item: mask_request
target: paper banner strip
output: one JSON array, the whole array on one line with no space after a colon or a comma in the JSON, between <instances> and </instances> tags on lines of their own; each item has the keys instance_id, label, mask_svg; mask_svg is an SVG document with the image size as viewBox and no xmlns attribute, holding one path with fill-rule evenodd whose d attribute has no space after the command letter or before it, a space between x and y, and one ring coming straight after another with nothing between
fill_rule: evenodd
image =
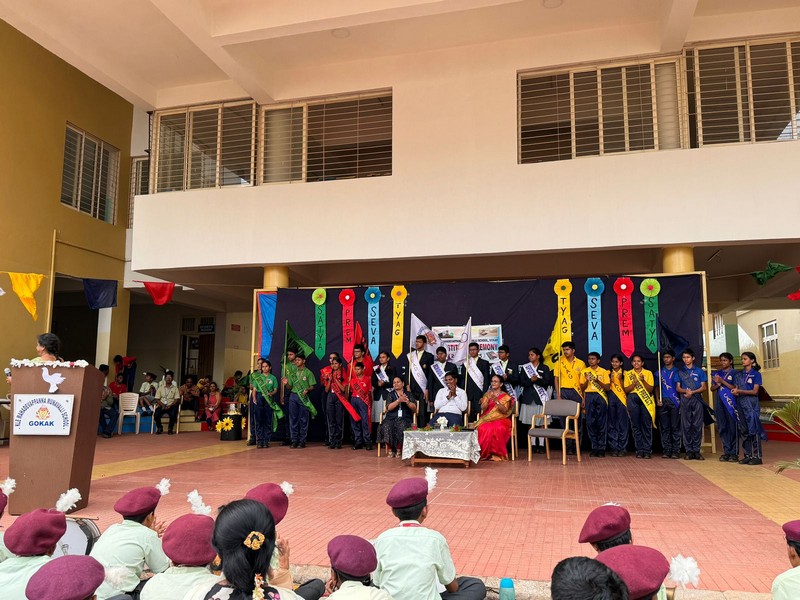
<instances>
[{"instance_id":1,"label":"paper banner strip","mask_svg":"<svg viewBox=\"0 0 800 600\"><path fill-rule=\"evenodd\" d=\"M315 354L319 360L325 356L326 348L326 308L325 304L327 295L325 288L317 288L312 293L312 300L315 305Z\"/></svg>"},{"instance_id":2,"label":"paper banner strip","mask_svg":"<svg viewBox=\"0 0 800 600\"><path fill-rule=\"evenodd\" d=\"M380 349L380 319L379 302L382 296L379 287L368 287L365 292L365 299L368 304L367 331L367 342L369 349L370 356L377 359Z\"/></svg>"},{"instance_id":3,"label":"paper banner strip","mask_svg":"<svg viewBox=\"0 0 800 600\"><path fill-rule=\"evenodd\" d=\"M658 295L661 289L659 281L654 278L648 278L643 280L640 286L640 290L644 297L644 308L645 326L646 346L655 354L658 350L658 325L657 325L659 309L658 300Z\"/></svg>"},{"instance_id":4,"label":"paper banner strip","mask_svg":"<svg viewBox=\"0 0 800 600\"><path fill-rule=\"evenodd\" d=\"M258 292L258 304L260 328L259 333L259 356L264 357L268 357L270 353L274 331L274 324L277 306L277 293L273 292Z\"/></svg>"},{"instance_id":5,"label":"paper banner strip","mask_svg":"<svg viewBox=\"0 0 800 600\"><path fill-rule=\"evenodd\" d=\"M632 315L632 295L634 286L632 280L626 277L619 277L614 284L614 290L617 295L618 316L620 340L620 347L621 351L626 357L630 358L634 351L635 347L634 333Z\"/></svg>"},{"instance_id":6,"label":"paper banner strip","mask_svg":"<svg viewBox=\"0 0 800 600\"><path fill-rule=\"evenodd\" d=\"M558 341L559 351L562 343L568 341L572 341L572 327L570 297L572 290L572 285L569 279L558 279L553 287L558 299L558 333L559 337Z\"/></svg>"},{"instance_id":7,"label":"paper banner strip","mask_svg":"<svg viewBox=\"0 0 800 600\"><path fill-rule=\"evenodd\" d=\"M397 359L403 354L404 316L405 306L405 302L407 295L407 290L403 285L393 286L391 292L391 296L393 305L392 316L392 340L391 347L393 356Z\"/></svg>"},{"instance_id":8,"label":"paper banner strip","mask_svg":"<svg viewBox=\"0 0 800 600\"><path fill-rule=\"evenodd\" d=\"M599 278L590 278L585 281L584 290L587 295L588 338L588 346L589 352L598 352L602 357L602 297L605 287L603 281Z\"/></svg>"},{"instance_id":9,"label":"paper banner strip","mask_svg":"<svg viewBox=\"0 0 800 600\"><path fill-rule=\"evenodd\" d=\"M339 295L339 300L342 306L342 325L343 347L343 357L348 364L352 360L354 343L354 330L355 326L354 311L355 294L354 290L348 288L341 291Z\"/></svg>"},{"instance_id":10,"label":"paper banner strip","mask_svg":"<svg viewBox=\"0 0 800 600\"><path fill-rule=\"evenodd\" d=\"M44 278L44 274L8 272L12 285L13 290L20 300L25 308L31 315L34 321L38 320L37 305L34 296Z\"/></svg>"}]
</instances>

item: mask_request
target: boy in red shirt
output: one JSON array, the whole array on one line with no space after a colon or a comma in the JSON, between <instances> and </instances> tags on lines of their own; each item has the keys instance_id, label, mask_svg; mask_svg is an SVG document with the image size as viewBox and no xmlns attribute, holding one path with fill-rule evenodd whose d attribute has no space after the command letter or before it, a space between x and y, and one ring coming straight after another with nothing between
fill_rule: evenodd
<instances>
[{"instance_id":1,"label":"boy in red shirt","mask_svg":"<svg viewBox=\"0 0 800 600\"><path fill-rule=\"evenodd\" d=\"M353 450L365 448L368 452L372 450L370 432L372 397L372 388L370 376L366 375L363 362L355 362L354 367L354 372L350 381L351 404L361 419L357 421L351 417L351 422L354 438Z\"/></svg>"},{"instance_id":2,"label":"boy in red shirt","mask_svg":"<svg viewBox=\"0 0 800 600\"><path fill-rule=\"evenodd\" d=\"M116 375L115 381L108 385L113 395L115 404L118 404L120 394L128 392L127 386L124 382L124 376L121 372Z\"/></svg>"}]
</instances>

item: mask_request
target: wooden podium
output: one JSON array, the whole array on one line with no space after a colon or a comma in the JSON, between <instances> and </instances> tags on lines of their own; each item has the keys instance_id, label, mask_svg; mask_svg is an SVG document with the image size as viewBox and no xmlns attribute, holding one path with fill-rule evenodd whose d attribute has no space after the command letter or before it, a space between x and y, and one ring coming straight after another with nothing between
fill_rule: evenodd
<instances>
[{"instance_id":1,"label":"wooden podium","mask_svg":"<svg viewBox=\"0 0 800 600\"><path fill-rule=\"evenodd\" d=\"M61 493L71 488L78 488L83 499L77 504L76 510L85 507L88 503L99 419L100 399L104 382L104 375L93 366L83 368L47 367L49 374L57 373L65 378L53 394L73 394L74 400L69 435L14 435L15 403L15 394L49 394L50 385L43 379L42 366L12 368L11 405L11 430L9 476L17 481L16 492L9 497L9 512L15 516L39 508L53 508Z\"/></svg>"}]
</instances>

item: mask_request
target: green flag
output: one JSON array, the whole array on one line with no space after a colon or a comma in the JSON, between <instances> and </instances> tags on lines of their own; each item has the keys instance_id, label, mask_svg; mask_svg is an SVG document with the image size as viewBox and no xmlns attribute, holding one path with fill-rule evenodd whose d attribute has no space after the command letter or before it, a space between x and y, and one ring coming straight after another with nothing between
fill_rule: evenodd
<instances>
[{"instance_id":1,"label":"green flag","mask_svg":"<svg viewBox=\"0 0 800 600\"><path fill-rule=\"evenodd\" d=\"M774 277L779 273L792 270L792 267L779 263L768 261L766 270L753 272L751 274L759 285L763 286L768 281Z\"/></svg>"},{"instance_id":2,"label":"green flag","mask_svg":"<svg viewBox=\"0 0 800 600\"><path fill-rule=\"evenodd\" d=\"M302 352L307 359L314 353L314 349L297 335L287 320L286 327L286 339L287 343L286 348L290 350Z\"/></svg>"}]
</instances>

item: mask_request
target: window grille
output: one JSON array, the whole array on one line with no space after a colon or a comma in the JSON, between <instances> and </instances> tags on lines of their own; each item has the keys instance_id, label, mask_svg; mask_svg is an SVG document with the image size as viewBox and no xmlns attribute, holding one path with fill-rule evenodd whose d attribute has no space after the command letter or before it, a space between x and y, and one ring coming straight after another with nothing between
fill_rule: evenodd
<instances>
[{"instance_id":1,"label":"window grille","mask_svg":"<svg viewBox=\"0 0 800 600\"><path fill-rule=\"evenodd\" d=\"M143 157L133 157L131 161L131 175L129 201L129 209L128 228L133 228L134 208L135 195L145 195L149 193L149 158L145 156Z\"/></svg>"}]
</instances>

